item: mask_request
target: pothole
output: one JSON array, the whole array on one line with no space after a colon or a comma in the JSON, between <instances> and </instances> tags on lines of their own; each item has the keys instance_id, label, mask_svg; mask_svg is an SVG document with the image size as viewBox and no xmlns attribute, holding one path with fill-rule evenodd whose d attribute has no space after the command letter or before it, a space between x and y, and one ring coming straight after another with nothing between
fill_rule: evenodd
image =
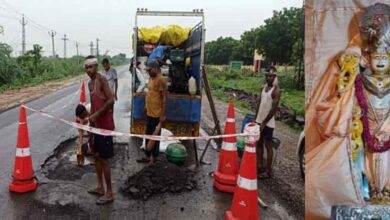
<instances>
[{"instance_id":1,"label":"pothole","mask_svg":"<svg viewBox=\"0 0 390 220\"><path fill-rule=\"evenodd\" d=\"M160 159L155 164L145 167L141 170L128 178L121 188L122 193L129 196L134 199L139 199L146 200L150 197L156 194L168 193L179 193L187 191L191 191L197 187L197 182L194 177L194 173L187 168L178 166L170 163L164 159Z\"/></svg>"},{"instance_id":2,"label":"pothole","mask_svg":"<svg viewBox=\"0 0 390 220\"><path fill-rule=\"evenodd\" d=\"M42 171L45 176L49 179L54 180L77 180L81 179L84 174L94 172L95 169L93 163L93 158L90 156L86 156L85 159L84 166L77 166L76 154L75 147L75 143L76 145L75 139L70 139L70 140L63 142L57 147L52 156L49 157L42 166Z\"/></svg>"}]
</instances>

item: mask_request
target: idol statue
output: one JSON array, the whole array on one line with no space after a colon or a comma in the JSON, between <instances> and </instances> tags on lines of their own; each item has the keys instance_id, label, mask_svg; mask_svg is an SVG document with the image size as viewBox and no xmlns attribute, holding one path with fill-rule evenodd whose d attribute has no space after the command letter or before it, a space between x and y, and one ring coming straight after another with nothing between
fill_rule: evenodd
<instances>
[{"instance_id":1,"label":"idol statue","mask_svg":"<svg viewBox=\"0 0 390 220\"><path fill-rule=\"evenodd\" d=\"M359 30L345 50L338 55L334 62L330 64L306 108L306 189L305 193L306 212L308 219L329 216L331 207L335 205L357 205L364 206L370 204L390 204L390 62L390 5L378 3L365 9L359 20Z\"/></svg>"}]
</instances>

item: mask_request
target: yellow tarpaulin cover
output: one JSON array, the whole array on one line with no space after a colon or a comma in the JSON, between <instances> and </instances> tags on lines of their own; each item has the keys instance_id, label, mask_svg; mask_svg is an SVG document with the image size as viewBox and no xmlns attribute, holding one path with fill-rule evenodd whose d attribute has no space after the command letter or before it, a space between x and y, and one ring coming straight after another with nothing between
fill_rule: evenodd
<instances>
[{"instance_id":1,"label":"yellow tarpaulin cover","mask_svg":"<svg viewBox=\"0 0 390 220\"><path fill-rule=\"evenodd\" d=\"M159 42L163 44L175 46L178 46L188 39L189 33L191 30L191 28L183 28L178 25L170 25L166 28L164 28L160 26L156 26L151 28L140 28L139 31L139 39L148 43L150 43L155 44Z\"/></svg>"},{"instance_id":2,"label":"yellow tarpaulin cover","mask_svg":"<svg viewBox=\"0 0 390 220\"><path fill-rule=\"evenodd\" d=\"M183 28L177 25L169 25L165 31L162 34L160 39L161 43L168 45L178 46L188 39L189 32L191 31L191 28Z\"/></svg>"},{"instance_id":3,"label":"yellow tarpaulin cover","mask_svg":"<svg viewBox=\"0 0 390 220\"><path fill-rule=\"evenodd\" d=\"M154 44L158 43L161 35L164 31L164 28L159 26L154 26L156 27L148 28L140 28L139 31L139 38L146 42Z\"/></svg>"}]
</instances>

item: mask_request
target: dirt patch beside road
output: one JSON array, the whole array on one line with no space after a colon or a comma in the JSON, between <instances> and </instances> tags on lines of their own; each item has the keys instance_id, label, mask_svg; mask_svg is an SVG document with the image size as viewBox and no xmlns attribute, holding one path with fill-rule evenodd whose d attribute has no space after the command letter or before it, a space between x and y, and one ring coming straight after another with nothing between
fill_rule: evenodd
<instances>
[{"instance_id":1,"label":"dirt patch beside road","mask_svg":"<svg viewBox=\"0 0 390 220\"><path fill-rule=\"evenodd\" d=\"M31 101L40 97L46 95L55 91L57 91L75 84L87 79L86 73L81 75L70 78L64 80L64 79L54 81L46 82L40 85L27 87L19 89L13 89L7 90L0 94L0 112L1 112L19 105L22 99L25 103Z\"/></svg>"}]
</instances>

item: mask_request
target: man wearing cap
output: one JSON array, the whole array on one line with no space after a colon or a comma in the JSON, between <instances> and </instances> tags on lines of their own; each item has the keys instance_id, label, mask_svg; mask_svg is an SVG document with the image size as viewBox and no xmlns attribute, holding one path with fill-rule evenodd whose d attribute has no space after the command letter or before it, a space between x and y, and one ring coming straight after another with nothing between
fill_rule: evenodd
<instances>
[{"instance_id":1,"label":"man wearing cap","mask_svg":"<svg viewBox=\"0 0 390 220\"><path fill-rule=\"evenodd\" d=\"M260 138L257 144L258 172L260 173L259 178L271 178L271 168L273 156L272 142L274 127L275 129L275 120L274 116L277 110L280 98L280 90L277 81L277 72L275 67L270 67L265 76L266 80L266 84L261 88L260 99L259 104L257 108L255 118L255 122L260 125ZM260 171L263 170L263 157L264 145L267 150L267 162L265 174Z\"/></svg>"},{"instance_id":2,"label":"man wearing cap","mask_svg":"<svg viewBox=\"0 0 390 220\"><path fill-rule=\"evenodd\" d=\"M147 71L150 77L148 85L148 90L146 94L145 104L146 106L145 110L147 118L146 125L146 134L149 135L155 134L160 135L161 133L161 125L166 119L165 113L167 96L167 85L166 81L162 75L161 72L160 66L157 60L147 60L145 70ZM151 164L154 162L159 153L159 143L160 142L156 141L151 149L146 148L145 155L142 159L137 159L137 162L143 162ZM146 145L147 147L150 140L147 140Z\"/></svg>"},{"instance_id":3,"label":"man wearing cap","mask_svg":"<svg viewBox=\"0 0 390 220\"><path fill-rule=\"evenodd\" d=\"M113 131L115 128L113 117L113 109L114 99L113 94L105 77L97 72L98 64L97 58L93 56L87 56L84 63L86 72L90 79L88 86L90 92L91 110L89 118L90 124L93 127ZM100 196L96 203L97 204L101 205L109 203L113 201L113 195L111 181L111 168L108 159L113 156L113 143L112 136L105 136L97 134L94 134L92 148L95 160L95 165L97 176L97 187L86 192ZM103 173L105 180L107 189L105 193L103 182Z\"/></svg>"}]
</instances>

